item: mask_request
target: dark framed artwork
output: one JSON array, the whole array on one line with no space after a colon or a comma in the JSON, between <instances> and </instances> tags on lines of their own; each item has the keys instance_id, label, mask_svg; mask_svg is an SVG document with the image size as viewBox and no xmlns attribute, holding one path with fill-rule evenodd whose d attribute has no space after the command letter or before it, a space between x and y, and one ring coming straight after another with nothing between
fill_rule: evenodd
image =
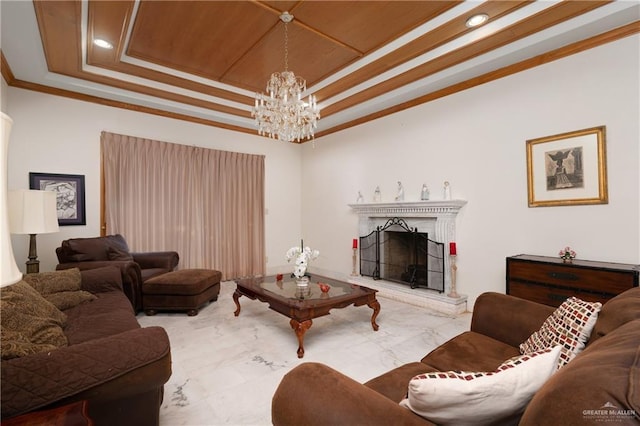
<instances>
[{"instance_id":1,"label":"dark framed artwork","mask_svg":"<svg viewBox=\"0 0 640 426\"><path fill-rule=\"evenodd\" d=\"M85 186L84 175L57 174L47 173L39 173L29 172L29 181L30 189L53 191L57 193L57 213L59 226L86 225L85 198Z\"/></svg>"},{"instance_id":2,"label":"dark framed artwork","mask_svg":"<svg viewBox=\"0 0 640 426\"><path fill-rule=\"evenodd\" d=\"M528 205L532 207L603 204L608 204L608 195L606 165L605 134L605 125L526 141L527 157Z\"/></svg>"}]
</instances>

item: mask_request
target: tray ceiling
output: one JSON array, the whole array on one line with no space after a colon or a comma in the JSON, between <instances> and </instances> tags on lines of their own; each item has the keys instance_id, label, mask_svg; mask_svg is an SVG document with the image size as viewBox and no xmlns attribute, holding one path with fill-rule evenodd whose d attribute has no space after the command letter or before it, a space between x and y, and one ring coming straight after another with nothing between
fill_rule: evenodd
<instances>
[{"instance_id":1,"label":"tray ceiling","mask_svg":"<svg viewBox=\"0 0 640 426\"><path fill-rule=\"evenodd\" d=\"M284 70L284 26L278 15L287 10L296 17L289 25L288 69L307 80L309 91L316 94L322 115L316 137L365 122L448 94L638 32L640 11L639 2L579 1L274 1L42 1L32 2L3 0L0 5L2 32L2 74L9 85L251 133L257 133L250 113L256 91L262 92L271 73ZM487 13L490 21L474 29L465 26L466 19L477 13ZM98 37L112 43L113 49L98 48L91 42Z\"/></svg>"}]
</instances>

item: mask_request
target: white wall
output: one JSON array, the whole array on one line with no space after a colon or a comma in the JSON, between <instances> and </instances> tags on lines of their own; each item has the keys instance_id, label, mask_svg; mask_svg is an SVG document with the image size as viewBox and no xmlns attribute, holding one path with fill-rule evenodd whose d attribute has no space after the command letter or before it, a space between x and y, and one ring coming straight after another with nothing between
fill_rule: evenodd
<instances>
[{"instance_id":1,"label":"white wall","mask_svg":"<svg viewBox=\"0 0 640 426\"><path fill-rule=\"evenodd\" d=\"M349 274L351 270L351 239L357 237L357 217L346 205L355 202L357 191L362 190L365 200L370 202L376 185L380 185L384 201L394 201L397 180L404 182L405 200L418 200L422 183L428 184L433 199L441 198L442 181L451 181L453 198L469 200L457 219L458 267L458 291L470 296L470 308L478 294L487 291L505 292L505 257L521 253L555 256L560 248L569 245L577 251L579 258L640 264L639 93L639 36L633 36L368 123L319 139L314 147L304 144L303 169L302 223L305 242L322 253L316 267ZM606 205L527 208L526 140L601 125L606 126L609 201Z\"/></svg>"},{"instance_id":2,"label":"white wall","mask_svg":"<svg viewBox=\"0 0 640 426\"><path fill-rule=\"evenodd\" d=\"M268 272L286 263L283 253L298 240L301 233L300 210L300 146L276 141L255 136L126 110L102 106L10 87L8 91L8 113L14 121L9 150L9 189L29 188L28 172L43 172L85 175L87 226L62 226L59 233L38 235L37 240L41 271L53 270L57 262L55 250L65 238L99 236L100 146L100 132L106 131L177 143L193 145L223 150L265 155L266 229L266 247ZM28 250L28 235L13 235L12 240L18 266L24 271Z\"/></svg>"}]
</instances>

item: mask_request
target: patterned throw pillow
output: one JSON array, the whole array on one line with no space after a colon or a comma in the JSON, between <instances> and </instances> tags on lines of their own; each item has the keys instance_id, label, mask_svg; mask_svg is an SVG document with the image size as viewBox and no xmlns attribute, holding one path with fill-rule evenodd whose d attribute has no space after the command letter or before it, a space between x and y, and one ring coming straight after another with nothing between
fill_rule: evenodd
<instances>
[{"instance_id":1,"label":"patterned throw pillow","mask_svg":"<svg viewBox=\"0 0 640 426\"><path fill-rule=\"evenodd\" d=\"M72 268L70 269L47 272L31 273L23 276L23 280L36 290L42 295L65 291L73 291L80 290L81 286L81 274L79 268Z\"/></svg>"},{"instance_id":2,"label":"patterned throw pillow","mask_svg":"<svg viewBox=\"0 0 640 426\"><path fill-rule=\"evenodd\" d=\"M0 289L0 302L1 344L1 353L2 359L8 359L33 353L48 351L58 347L67 346L68 342L62 328L66 323L67 316L59 310L52 304L43 298L37 291L24 281Z\"/></svg>"},{"instance_id":3,"label":"patterned throw pillow","mask_svg":"<svg viewBox=\"0 0 640 426\"><path fill-rule=\"evenodd\" d=\"M29 338L19 331L6 329L6 328L0 325L0 351L2 360L6 360L43 352L49 352L58 348L56 345L47 343L34 343L29 340Z\"/></svg>"},{"instance_id":4,"label":"patterned throw pillow","mask_svg":"<svg viewBox=\"0 0 640 426\"><path fill-rule=\"evenodd\" d=\"M82 279L80 270L77 268L49 272L33 273L24 275L23 280L36 290L48 301L61 310L65 310L76 306L85 302L95 300L96 296L86 291L81 290L81 285Z\"/></svg>"},{"instance_id":5,"label":"patterned throw pillow","mask_svg":"<svg viewBox=\"0 0 640 426\"><path fill-rule=\"evenodd\" d=\"M468 372L454 371L427 373L416 376L410 380L408 395L400 404L432 422L441 425L453 425L457 426L468 425L502 424L516 421L537 391L556 370L561 347L556 347L517 357L504 362L494 372Z\"/></svg>"},{"instance_id":6,"label":"patterned throw pillow","mask_svg":"<svg viewBox=\"0 0 640 426\"><path fill-rule=\"evenodd\" d=\"M545 321L539 330L535 332L524 342L520 346L520 353L527 354L557 345L561 345L562 349L557 368L563 367L579 353L583 350L595 324L602 304L598 302L586 302L574 297L570 297L557 308Z\"/></svg>"}]
</instances>

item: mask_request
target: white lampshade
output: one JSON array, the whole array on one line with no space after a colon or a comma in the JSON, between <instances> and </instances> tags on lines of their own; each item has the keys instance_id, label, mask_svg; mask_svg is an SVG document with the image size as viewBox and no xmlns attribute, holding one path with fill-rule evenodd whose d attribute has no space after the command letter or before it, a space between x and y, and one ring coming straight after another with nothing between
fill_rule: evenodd
<instances>
[{"instance_id":1,"label":"white lampshade","mask_svg":"<svg viewBox=\"0 0 640 426\"><path fill-rule=\"evenodd\" d=\"M9 137L12 124L12 119L4 113L0 112L0 134L2 141L2 145L0 163L0 287L4 287L16 283L22 278L22 274L16 264L12 248L9 230L9 224L7 198L8 170L7 168Z\"/></svg>"},{"instance_id":2,"label":"white lampshade","mask_svg":"<svg viewBox=\"0 0 640 426\"><path fill-rule=\"evenodd\" d=\"M9 191L8 204L9 202L9 220L11 233L18 234L38 234L59 232L56 204L57 193L51 191L29 190L21 190Z\"/></svg>"}]
</instances>

